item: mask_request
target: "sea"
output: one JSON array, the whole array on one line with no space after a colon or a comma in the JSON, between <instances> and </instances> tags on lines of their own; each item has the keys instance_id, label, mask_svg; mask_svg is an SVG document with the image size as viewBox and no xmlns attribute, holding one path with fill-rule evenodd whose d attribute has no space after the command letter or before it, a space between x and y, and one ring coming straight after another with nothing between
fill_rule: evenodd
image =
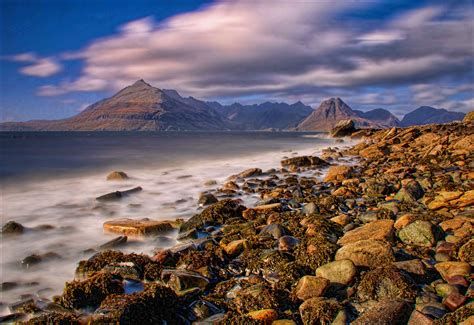
<instances>
[{"instance_id":1,"label":"sea","mask_svg":"<svg viewBox=\"0 0 474 325\"><path fill-rule=\"evenodd\" d=\"M26 227L25 233L19 236L3 236L0 241L0 275L2 283L14 283L11 289L4 284L0 293L0 314L8 314L7 305L23 299L49 299L62 291L65 282L74 279L77 262L94 254L93 250L118 236L104 233L102 226L105 221L122 218L164 220L187 219L202 209L197 202L200 193L220 187L230 175L236 174L248 168L258 167L264 171L273 168L279 168L282 158L304 155L319 155L324 148L340 145L323 133L277 132L1 132L0 137L0 181L1 185L0 206L2 225L13 220ZM176 233L172 232L164 236L147 240L136 240L123 247L122 251L152 254L155 250L176 244ZM144 190L117 201L99 202L96 197L110 192L130 189L140 185ZM107 174L115 170L124 171L131 178L123 181L106 181ZM49 254L50 258L37 264L26 264L21 261L34 254L41 255ZM247 206L254 204L260 198L251 195L240 197ZM215 181L215 185L207 185L209 181Z\"/></svg>"}]
</instances>

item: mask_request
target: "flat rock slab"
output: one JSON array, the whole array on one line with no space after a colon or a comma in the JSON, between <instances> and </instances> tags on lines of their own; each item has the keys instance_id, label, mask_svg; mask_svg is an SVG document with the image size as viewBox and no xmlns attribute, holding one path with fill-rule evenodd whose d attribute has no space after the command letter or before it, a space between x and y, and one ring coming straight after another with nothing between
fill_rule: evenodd
<instances>
[{"instance_id":1,"label":"flat rock slab","mask_svg":"<svg viewBox=\"0 0 474 325\"><path fill-rule=\"evenodd\" d=\"M111 233L115 233L135 237L140 237L151 236L166 232L173 230L175 226L173 222L167 221L158 221L146 219L139 220L127 219L120 219L114 220L107 221L103 224L103 228L104 232Z\"/></svg>"},{"instance_id":2,"label":"flat rock slab","mask_svg":"<svg viewBox=\"0 0 474 325\"><path fill-rule=\"evenodd\" d=\"M345 245L336 252L335 260L349 259L357 266L362 266L372 268L394 262L395 260L391 246L388 242L381 240L367 239L369 240L362 240Z\"/></svg>"},{"instance_id":3,"label":"flat rock slab","mask_svg":"<svg viewBox=\"0 0 474 325\"><path fill-rule=\"evenodd\" d=\"M342 246L361 240L376 239L391 241L394 231L394 220L376 220L355 229L347 232L343 237L339 239L338 244Z\"/></svg>"}]
</instances>

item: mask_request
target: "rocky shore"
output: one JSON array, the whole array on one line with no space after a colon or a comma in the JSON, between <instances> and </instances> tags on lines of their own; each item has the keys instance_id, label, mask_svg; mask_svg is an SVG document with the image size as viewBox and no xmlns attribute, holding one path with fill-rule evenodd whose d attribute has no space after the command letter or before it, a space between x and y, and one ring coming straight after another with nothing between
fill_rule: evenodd
<instances>
[{"instance_id":1,"label":"rocky shore","mask_svg":"<svg viewBox=\"0 0 474 325\"><path fill-rule=\"evenodd\" d=\"M3 321L49 324L115 323L128 324L383 324L474 324L474 291L472 267L474 262L474 121L471 113L462 122L385 130L356 130L343 122L334 134L363 138L357 145L346 149L328 149L319 157L312 156L294 157L282 160L280 169L264 171L256 167L232 176L217 191L203 193L198 201L204 209L186 221L157 222L150 220L112 220L104 224L104 230L122 235L90 258L79 262L74 280L66 283L63 294L50 300L30 298L10 306L12 314L3 317ZM157 250L154 255L127 254L110 249L126 243L128 236L156 236L178 228L180 244L168 249ZM248 193L260 195L261 200L255 206L245 207L239 197ZM3 227L3 234L23 232L21 224L9 223Z\"/></svg>"}]
</instances>

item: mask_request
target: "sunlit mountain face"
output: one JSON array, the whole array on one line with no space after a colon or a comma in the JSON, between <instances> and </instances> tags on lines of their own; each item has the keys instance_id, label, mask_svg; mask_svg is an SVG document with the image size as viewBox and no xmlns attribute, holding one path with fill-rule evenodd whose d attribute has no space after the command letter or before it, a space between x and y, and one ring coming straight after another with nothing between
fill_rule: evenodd
<instances>
[{"instance_id":1,"label":"sunlit mountain face","mask_svg":"<svg viewBox=\"0 0 474 325\"><path fill-rule=\"evenodd\" d=\"M2 28L1 33L1 121L24 121L34 119L60 119L73 116L95 102L110 97L120 90L141 79L160 89L177 89L182 97L192 96L206 102L216 101L225 106L237 102L243 105L256 105L268 102L302 103L315 109L327 98L342 98L354 110L365 112L382 107L398 118L422 105L464 113L473 108L473 51L472 46L473 10L471 1L330 1L195 1L140 1L136 3L107 0L96 2L68 1L62 2L43 0L27 1L1 1Z\"/></svg>"}]
</instances>

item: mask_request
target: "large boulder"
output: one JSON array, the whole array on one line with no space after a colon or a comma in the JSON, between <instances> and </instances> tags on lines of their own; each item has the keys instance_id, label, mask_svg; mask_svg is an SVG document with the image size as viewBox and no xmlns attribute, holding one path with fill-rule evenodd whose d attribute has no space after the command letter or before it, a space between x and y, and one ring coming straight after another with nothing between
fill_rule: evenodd
<instances>
[{"instance_id":1,"label":"large boulder","mask_svg":"<svg viewBox=\"0 0 474 325\"><path fill-rule=\"evenodd\" d=\"M424 247L431 247L436 244L436 242L442 238L442 230L438 226L434 225L428 221L416 220L403 228L399 231L398 236L402 242L406 244Z\"/></svg>"},{"instance_id":2,"label":"large boulder","mask_svg":"<svg viewBox=\"0 0 474 325\"><path fill-rule=\"evenodd\" d=\"M338 244L342 246L361 240L373 239L390 240L392 239L394 231L394 226L393 228L394 220L383 219L385 220L376 220L350 231L345 233L343 237L339 239Z\"/></svg>"},{"instance_id":3,"label":"large boulder","mask_svg":"<svg viewBox=\"0 0 474 325\"><path fill-rule=\"evenodd\" d=\"M355 124L353 120L340 120L331 131L331 136L336 137L342 137L349 136L356 131Z\"/></svg>"},{"instance_id":4,"label":"large boulder","mask_svg":"<svg viewBox=\"0 0 474 325\"><path fill-rule=\"evenodd\" d=\"M356 242L348 244L339 249L336 253L335 259L340 260L349 259L357 266L362 266L372 268L393 262L395 259L391 246L388 242L381 240L367 239L369 240L360 240Z\"/></svg>"}]
</instances>

